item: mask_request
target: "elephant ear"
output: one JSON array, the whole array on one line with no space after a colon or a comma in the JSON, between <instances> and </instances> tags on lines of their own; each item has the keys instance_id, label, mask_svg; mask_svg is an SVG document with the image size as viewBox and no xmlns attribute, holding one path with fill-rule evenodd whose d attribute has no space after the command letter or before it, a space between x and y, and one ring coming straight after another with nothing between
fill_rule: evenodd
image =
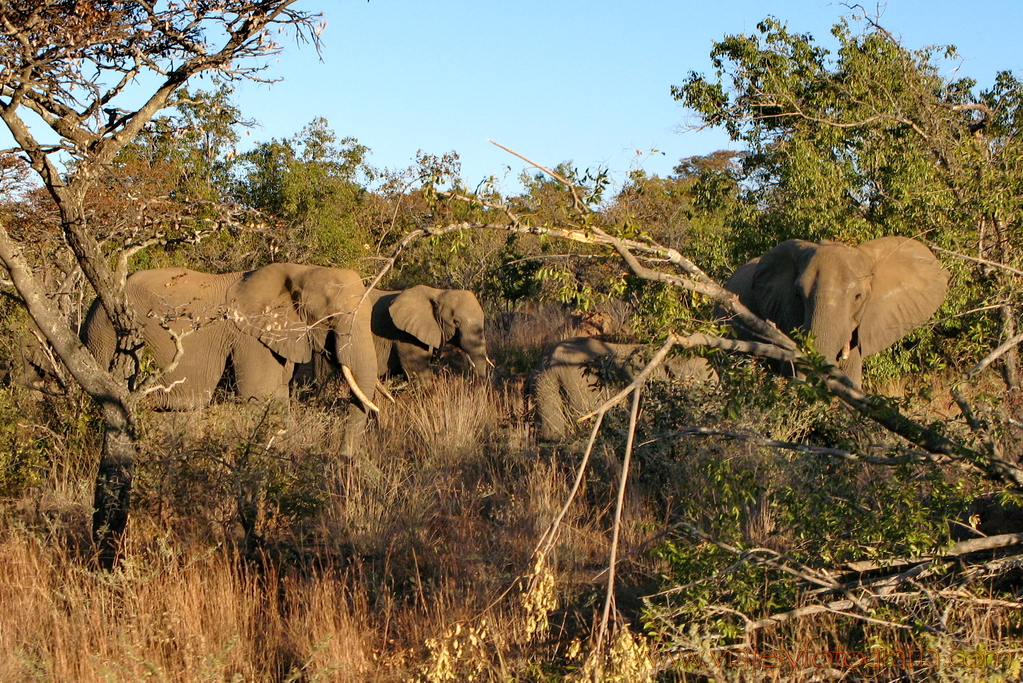
<instances>
[{"instance_id":1,"label":"elephant ear","mask_svg":"<svg viewBox=\"0 0 1023 683\"><path fill-rule=\"evenodd\" d=\"M774 322L780 330L787 334L804 324L804 300L800 293L797 281L805 268L816 252L817 244L801 240L789 240L779 244L761 257L753 274L749 289L749 302L745 304L760 317Z\"/></svg>"},{"instance_id":2,"label":"elephant ear","mask_svg":"<svg viewBox=\"0 0 1023 683\"><path fill-rule=\"evenodd\" d=\"M856 247L869 255L875 263L870 295L861 317L858 335L863 357L887 348L908 334L911 330L927 321L938 310L945 298L949 274L930 250L920 242L906 237L888 236L862 243Z\"/></svg>"},{"instance_id":3,"label":"elephant ear","mask_svg":"<svg viewBox=\"0 0 1023 683\"><path fill-rule=\"evenodd\" d=\"M752 305L751 298L753 278L761 257L756 257L734 271L732 275L724 285L725 289L739 296L740 302L748 308ZM714 316L721 319L727 315L727 311L719 305L716 305Z\"/></svg>"},{"instance_id":4,"label":"elephant ear","mask_svg":"<svg viewBox=\"0 0 1023 683\"><path fill-rule=\"evenodd\" d=\"M442 343L442 329L436 317L435 309L436 289L422 285L418 285L404 291L393 300L388 309L395 326L413 336L432 350L440 347Z\"/></svg>"},{"instance_id":5,"label":"elephant ear","mask_svg":"<svg viewBox=\"0 0 1023 683\"><path fill-rule=\"evenodd\" d=\"M324 338L314 339L315 336L325 337L325 331L310 326L300 313L300 293L294 279L297 274L286 264L273 264L244 274L227 292L228 313L242 332L256 337L274 352L288 360L298 363L309 362L312 358L312 347L318 342L318 348L323 348Z\"/></svg>"}]
</instances>

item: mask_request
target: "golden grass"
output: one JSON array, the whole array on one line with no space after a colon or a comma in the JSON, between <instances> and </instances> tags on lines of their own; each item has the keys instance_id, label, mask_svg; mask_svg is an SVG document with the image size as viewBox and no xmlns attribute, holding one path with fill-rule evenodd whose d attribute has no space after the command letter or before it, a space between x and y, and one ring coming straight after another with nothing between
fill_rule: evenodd
<instances>
[{"instance_id":1,"label":"golden grass","mask_svg":"<svg viewBox=\"0 0 1023 683\"><path fill-rule=\"evenodd\" d=\"M130 547L123 568L111 574L91 572L58 547L45 547L29 534L10 531L0 547L0 602L4 607L3 627L0 631L0 681L75 681L82 683L117 681L278 681L301 671L304 680L363 681L372 668L374 638L365 601L353 596L351 583L338 576L280 576L242 566L223 548ZM133 546L141 531L137 522L131 534Z\"/></svg>"},{"instance_id":2,"label":"golden grass","mask_svg":"<svg viewBox=\"0 0 1023 683\"><path fill-rule=\"evenodd\" d=\"M441 376L429 387L405 387L370 425L363 448L353 459L341 460L342 417L335 407L297 404L272 410L226 403L197 414L155 414L146 418L147 446L138 465L135 508L120 569L109 574L89 570L87 539L95 442L86 443L43 484L0 510L0 681L120 682L291 681L543 681L593 665L586 639L595 607L602 599L601 571L606 563L610 504L622 453L614 443L598 443L593 466L549 556L537 559L532 550L567 498L579 453L562 447L538 448L520 383L488 384L458 376ZM762 456L745 446L718 443L659 479L651 461L637 463L622 537L626 553L653 536L671 519L663 498L705 500L710 521L718 491L694 470L703 460L722 459L763 472L783 466L777 455ZM608 659L607 680L643 680L652 655L651 642L618 630ZM830 615L798 623L762 641L797 648L842 635L838 618ZM773 545L778 524L764 495L744 503L739 528L752 545ZM624 584L655 583L670 566L641 553L628 556L619 569ZM965 613L961 620L980 641L1003 637L998 614ZM806 427L796 419L772 426L787 434ZM743 679L734 670L710 680ZM879 627L879 641L891 635Z\"/></svg>"}]
</instances>

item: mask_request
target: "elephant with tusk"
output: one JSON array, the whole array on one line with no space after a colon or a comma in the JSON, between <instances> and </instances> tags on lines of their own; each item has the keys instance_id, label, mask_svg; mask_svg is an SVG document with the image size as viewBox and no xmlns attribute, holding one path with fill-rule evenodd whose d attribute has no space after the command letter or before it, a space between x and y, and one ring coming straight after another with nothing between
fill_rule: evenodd
<instances>
[{"instance_id":1,"label":"elephant with tusk","mask_svg":"<svg viewBox=\"0 0 1023 683\"><path fill-rule=\"evenodd\" d=\"M146 398L155 409L190 410L207 406L230 358L235 371L237 391L242 398L287 400L290 380L296 363L306 363L330 345L354 396L347 418L346 450L351 451L360 437L368 412L380 410L373 402L376 380L375 356L370 325L371 310L360 275L352 270L278 263L247 272L208 274L182 268L146 270L133 273L124 284L128 302L144 326L143 337L157 367L165 371L157 388ZM82 332L83 340L97 359L109 365L114 361L116 338L109 318L98 299L91 307Z\"/></svg>"},{"instance_id":2,"label":"elephant with tusk","mask_svg":"<svg viewBox=\"0 0 1023 683\"><path fill-rule=\"evenodd\" d=\"M814 334L817 351L846 374L857 388L861 385L863 358L888 348L930 318L944 301L949 274L930 250L920 242L907 237L889 236L868 241L854 246L828 241L816 243L799 240L787 240L736 270L724 287L739 296L740 301L755 314L776 324L786 334L800 329ZM749 336L740 328L740 336Z\"/></svg>"}]
</instances>

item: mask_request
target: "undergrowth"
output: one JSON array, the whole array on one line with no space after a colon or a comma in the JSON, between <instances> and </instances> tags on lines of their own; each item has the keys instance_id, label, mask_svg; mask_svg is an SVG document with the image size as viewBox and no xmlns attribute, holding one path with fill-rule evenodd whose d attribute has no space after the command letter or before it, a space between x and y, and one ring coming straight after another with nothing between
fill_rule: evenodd
<instances>
[{"instance_id":1,"label":"undergrowth","mask_svg":"<svg viewBox=\"0 0 1023 683\"><path fill-rule=\"evenodd\" d=\"M612 634L606 649L596 650L591 636L604 595L613 506L628 419L624 407L611 411L594 447L593 462L548 554L536 554L537 544L567 499L585 441L538 445L533 433L529 400L517 373L504 372L493 385L449 373L424 386L395 385L396 404L385 403L357 457L340 458L342 413L330 398L270 407L222 402L200 413L152 413L145 419L146 445L136 471L134 509L119 570L112 573L90 571L91 485L99 443L87 404L64 398L58 412L14 389L0 396L6 459L0 525L0 680L77 681L410 681L699 680L818 680L820 666L766 666L764 652L899 652L915 648L941 654L1012 649L1021 643L1013 575L950 592L943 584L874 605L852 617L827 611L748 632L749 624L811 603L814 587L785 568L832 572L850 563L926 555L949 545L955 521L967 519L972 498L991 488L967 472L917 463L888 468L826 454L762 447L734 435L749 434L859 453L884 454L892 437L797 382L771 376L750 362L715 359L722 386L697 387L661 382L646 386L626 504ZM937 389L903 392L903 406L925 419L935 419ZM968 680L960 667L919 665L898 675ZM544 346L533 332L521 335L523 359ZM980 668L985 676L1011 675L1012 659ZM685 426L715 427L734 436L680 434ZM868 678L861 669L831 666L832 674ZM963 425L947 420L947 430L965 438Z\"/></svg>"}]
</instances>

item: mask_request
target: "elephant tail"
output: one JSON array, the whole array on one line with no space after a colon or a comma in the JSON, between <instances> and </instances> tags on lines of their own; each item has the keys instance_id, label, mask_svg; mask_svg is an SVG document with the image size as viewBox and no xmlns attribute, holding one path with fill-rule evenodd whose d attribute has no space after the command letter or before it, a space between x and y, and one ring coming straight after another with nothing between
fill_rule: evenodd
<instances>
[{"instance_id":1,"label":"elephant tail","mask_svg":"<svg viewBox=\"0 0 1023 683\"><path fill-rule=\"evenodd\" d=\"M103 369L109 369L116 351L116 337L110 320L101 304L100 299L96 298L90 307L81 330L81 339Z\"/></svg>"}]
</instances>

